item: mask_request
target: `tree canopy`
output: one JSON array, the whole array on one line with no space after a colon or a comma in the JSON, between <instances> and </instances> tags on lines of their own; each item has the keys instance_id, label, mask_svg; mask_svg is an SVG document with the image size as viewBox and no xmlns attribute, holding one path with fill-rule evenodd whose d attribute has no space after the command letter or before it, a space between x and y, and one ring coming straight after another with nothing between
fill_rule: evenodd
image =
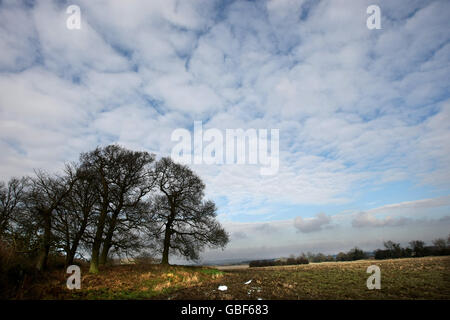
<instances>
[{"instance_id":1,"label":"tree canopy","mask_svg":"<svg viewBox=\"0 0 450 320\"><path fill-rule=\"evenodd\" d=\"M190 168L176 163L167 157L155 162L155 155L142 151L133 151L118 145L108 145L81 154L78 161L66 164L64 170L59 174L36 170L32 177L12 178L8 183L0 182L0 240L14 248L16 254L25 254L35 261L36 269L41 270L46 268L49 255L63 255L68 266L77 258L87 257L90 262L90 272L95 273L99 271L99 266L106 263L111 256L136 255L150 251L159 253L163 264L169 264L169 255L176 254L192 260L198 259L201 252L206 246L216 248L225 246L229 240L228 235L216 219L217 208L213 201L204 199L205 184Z\"/></svg>"},{"instance_id":2,"label":"tree canopy","mask_svg":"<svg viewBox=\"0 0 450 320\"><path fill-rule=\"evenodd\" d=\"M159 192L153 196L149 221L150 233L154 238L162 254L162 263L167 265L170 251L192 260L197 260L201 251L207 246L215 248L225 246L229 240L229 236L216 220L217 210L213 201L203 199L205 186L199 177L190 169L186 166L175 163L169 158L163 158L155 164L154 175L156 185Z\"/></svg>"}]
</instances>

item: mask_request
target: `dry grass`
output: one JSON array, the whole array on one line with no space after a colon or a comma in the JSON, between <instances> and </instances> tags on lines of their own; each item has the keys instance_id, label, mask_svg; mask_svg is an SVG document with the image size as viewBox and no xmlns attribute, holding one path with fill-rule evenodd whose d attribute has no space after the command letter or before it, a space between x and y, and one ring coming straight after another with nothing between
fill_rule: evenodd
<instances>
[{"instance_id":1,"label":"dry grass","mask_svg":"<svg viewBox=\"0 0 450 320\"><path fill-rule=\"evenodd\" d=\"M33 290L29 290L30 294L23 297L25 298L40 299L147 299L154 298L162 294L166 294L178 289L200 285L204 282L213 281L224 274L216 269L198 267L176 266L165 267L158 265L120 265L102 268L100 274L89 274L87 268L82 268L81 290L67 290L66 285L67 275L61 270L51 272L44 280L34 285Z\"/></svg>"},{"instance_id":2,"label":"dry grass","mask_svg":"<svg viewBox=\"0 0 450 320\"><path fill-rule=\"evenodd\" d=\"M304 300L317 299L450 299L450 256L444 257L433 257L386 260L365 260L349 262L335 262L313 263L306 265L266 267L258 268L238 268L227 271L221 281L229 287L225 293L218 291L216 284L207 284L178 291L169 297L177 299L298 299ZM378 265L381 270L381 290L367 290L366 281L370 274L366 273L367 267L371 265ZM253 281L248 285L243 284L251 279Z\"/></svg>"},{"instance_id":3,"label":"dry grass","mask_svg":"<svg viewBox=\"0 0 450 320\"><path fill-rule=\"evenodd\" d=\"M29 295L23 295L24 298L44 299L255 299L259 298L264 299L450 299L450 256L407 259L383 260L368 260L349 262L337 262L313 263L306 265L267 267L261 268L239 268L221 271L215 268L176 266L164 267L157 265L124 265L103 268L99 274L94 275L87 273L87 269L82 268L82 290L69 291L65 284L67 276L63 270L53 271L38 283L33 284L33 290L29 290ZM367 267L373 264L378 265L381 270L381 290L367 290L366 281L369 276L366 272ZM223 292L216 289L222 284L228 286L228 290ZM253 280L249 285L244 284L249 280Z\"/></svg>"}]
</instances>

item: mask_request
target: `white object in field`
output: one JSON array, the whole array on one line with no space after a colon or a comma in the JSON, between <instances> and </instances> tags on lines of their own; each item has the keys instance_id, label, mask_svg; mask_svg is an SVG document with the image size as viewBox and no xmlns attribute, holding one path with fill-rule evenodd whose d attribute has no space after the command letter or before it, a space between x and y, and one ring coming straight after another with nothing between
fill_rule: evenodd
<instances>
[{"instance_id":1,"label":"white object in field","mask_svg":"<svg viewBox=\"0 0 450 320\"><path fill-rule=\"evenodd\" d=\"M223 285L222 285L218 287L218 290L222 291L226 291L227 290L227 286Z\"/></svg>"},{"instance_id":2,"label":"white object in field","mask_svg":"<svg viewBox=\"0 0 450 320\"><path fill-rule=\"evenodd\" d=\"M243 284L247 285L251 283L253 281L251 280L248 281Z\"/></svg>"}]
</instances>

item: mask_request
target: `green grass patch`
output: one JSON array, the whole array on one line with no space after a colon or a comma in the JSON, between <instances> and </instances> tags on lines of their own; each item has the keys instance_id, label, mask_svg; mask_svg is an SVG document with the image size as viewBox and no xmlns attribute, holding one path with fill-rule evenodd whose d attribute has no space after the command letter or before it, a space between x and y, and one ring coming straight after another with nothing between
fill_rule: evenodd
<instances>
[{"instance_id":1,"label":"green grass patch","mask_svg":"<svg viewBox=\"0 0 450 320\"><path fill-rule=\"evenodd\" d=\"M224 272L217 269L211 269L207 268L209 269L201 269L200 272L207 275L223 275L224 273Z\"/></svg>"}]
</instances>

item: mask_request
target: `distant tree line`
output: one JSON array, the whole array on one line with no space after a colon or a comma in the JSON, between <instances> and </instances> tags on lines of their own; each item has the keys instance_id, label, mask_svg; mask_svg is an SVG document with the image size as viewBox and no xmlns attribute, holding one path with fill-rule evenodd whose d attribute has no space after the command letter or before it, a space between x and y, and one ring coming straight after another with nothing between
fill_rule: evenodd
<instances>
[{"instance_id":1,"label":"distant tree line","mask_svg":"<svg viewBox=\"0 0 450 320\"><path fill-rule=\"evenodd\" d=\"M345 253L343 252L338 253L335 260L338 261L352 261L366 259L369 257L368 254L361 249L357 247L356 247Z\"/></svg>"},{"instance_id":2,"label":"distant tree line","mask_svg":"<svg viewBox=\"0 0 450 320\"><path fill-rule=\"evenodd\" d=\"M249 264L250 267L259 267L276 266L289 265L293 265L308 264L309 262L307 258L303 255L297 257L291 256L289 258L283 259L272 259L258 260L250 261Z\"/></svg>"},{"instance_id":3,"label":"distant tree line","mask_svg":"<svg viewBox=\"0 0 450 320\"><path fill-rule=\"evenodd\" d=\"M41 271L46 269L53 258L62 256L65 265L73 264L76 259L88 261L91 273L98 273L100 265L105 265L112 256L136 256L145 252L160 256L162 264L169 264L169 255L176 254L194 260L199 259L199 253L206 247L225 247L230 238L216 219L217 209L214 202L204 199L205 184L189 167L175 163L168 157L156 161L155 155L142 151L133 151L117 145L109 145L81 154L78 161L66 164L64 170L56 174L37 169L34 175L11 179L7 182L0 182L0 272L5 273L8 265L16 261Z\"/></svg>"},{"instance_id":4,"label":"distant tree line","mask_svg":"<svg viewBox=\"0 0 450 320\"><path fill-rule=\"evenodd\" d=\"M401 247L400 243L396 243L392 241L388 241L384 243L385 249L379 249L375 251L375 259L390 259L412 257L438 256L445 255L450 255L450 234L448 239L439 238L432 241L433 246L426 246L425 242L420 240L409 241L409 247L405 248Z\"/></svg>"},{"instance_id":5,"label":"distant tree line","mask_svg":"<svg viewBox=\"0 0 450 320\"><path fill-rule=\"evenodd\" d=\"M295 265L321 262L342 261L348 261L364 259L368 258L368 255L362 250L356 247L346 253L342 252L335 256L331 255L327 255L320 253L315 254L310 252L303 253L297 257L292 255L288 258L274 259L258 260L250 261L249 266L252 267L277 266L284 265Z\"/></svg>"},{"instance_id":6,"label":"distant tree line","mask_svg":"<svg viewBox=\"0 0 450 320\"><path fill-rule=\"evenodd\" d=\"M433 256L450 255L450 234L447 239L439 238L432 241L433 246L426 246L425 242L420 240L416 240L409 242L409 247L402 248L400 244L392 241L388 241L384 242L385 249L378 249L371 253L366 252L361 249L356 247L346 252L339 252L336 256L319 253L314 254L310 252L304 253L297 257L291 256L288 258L274 259L258 260L250 261L249 266L252 267L278 266L285 265L295 265L322 262L345 261L350 261L361 260L370 258L381 259L388 259Z\"/></svg>"}]
</instances>

